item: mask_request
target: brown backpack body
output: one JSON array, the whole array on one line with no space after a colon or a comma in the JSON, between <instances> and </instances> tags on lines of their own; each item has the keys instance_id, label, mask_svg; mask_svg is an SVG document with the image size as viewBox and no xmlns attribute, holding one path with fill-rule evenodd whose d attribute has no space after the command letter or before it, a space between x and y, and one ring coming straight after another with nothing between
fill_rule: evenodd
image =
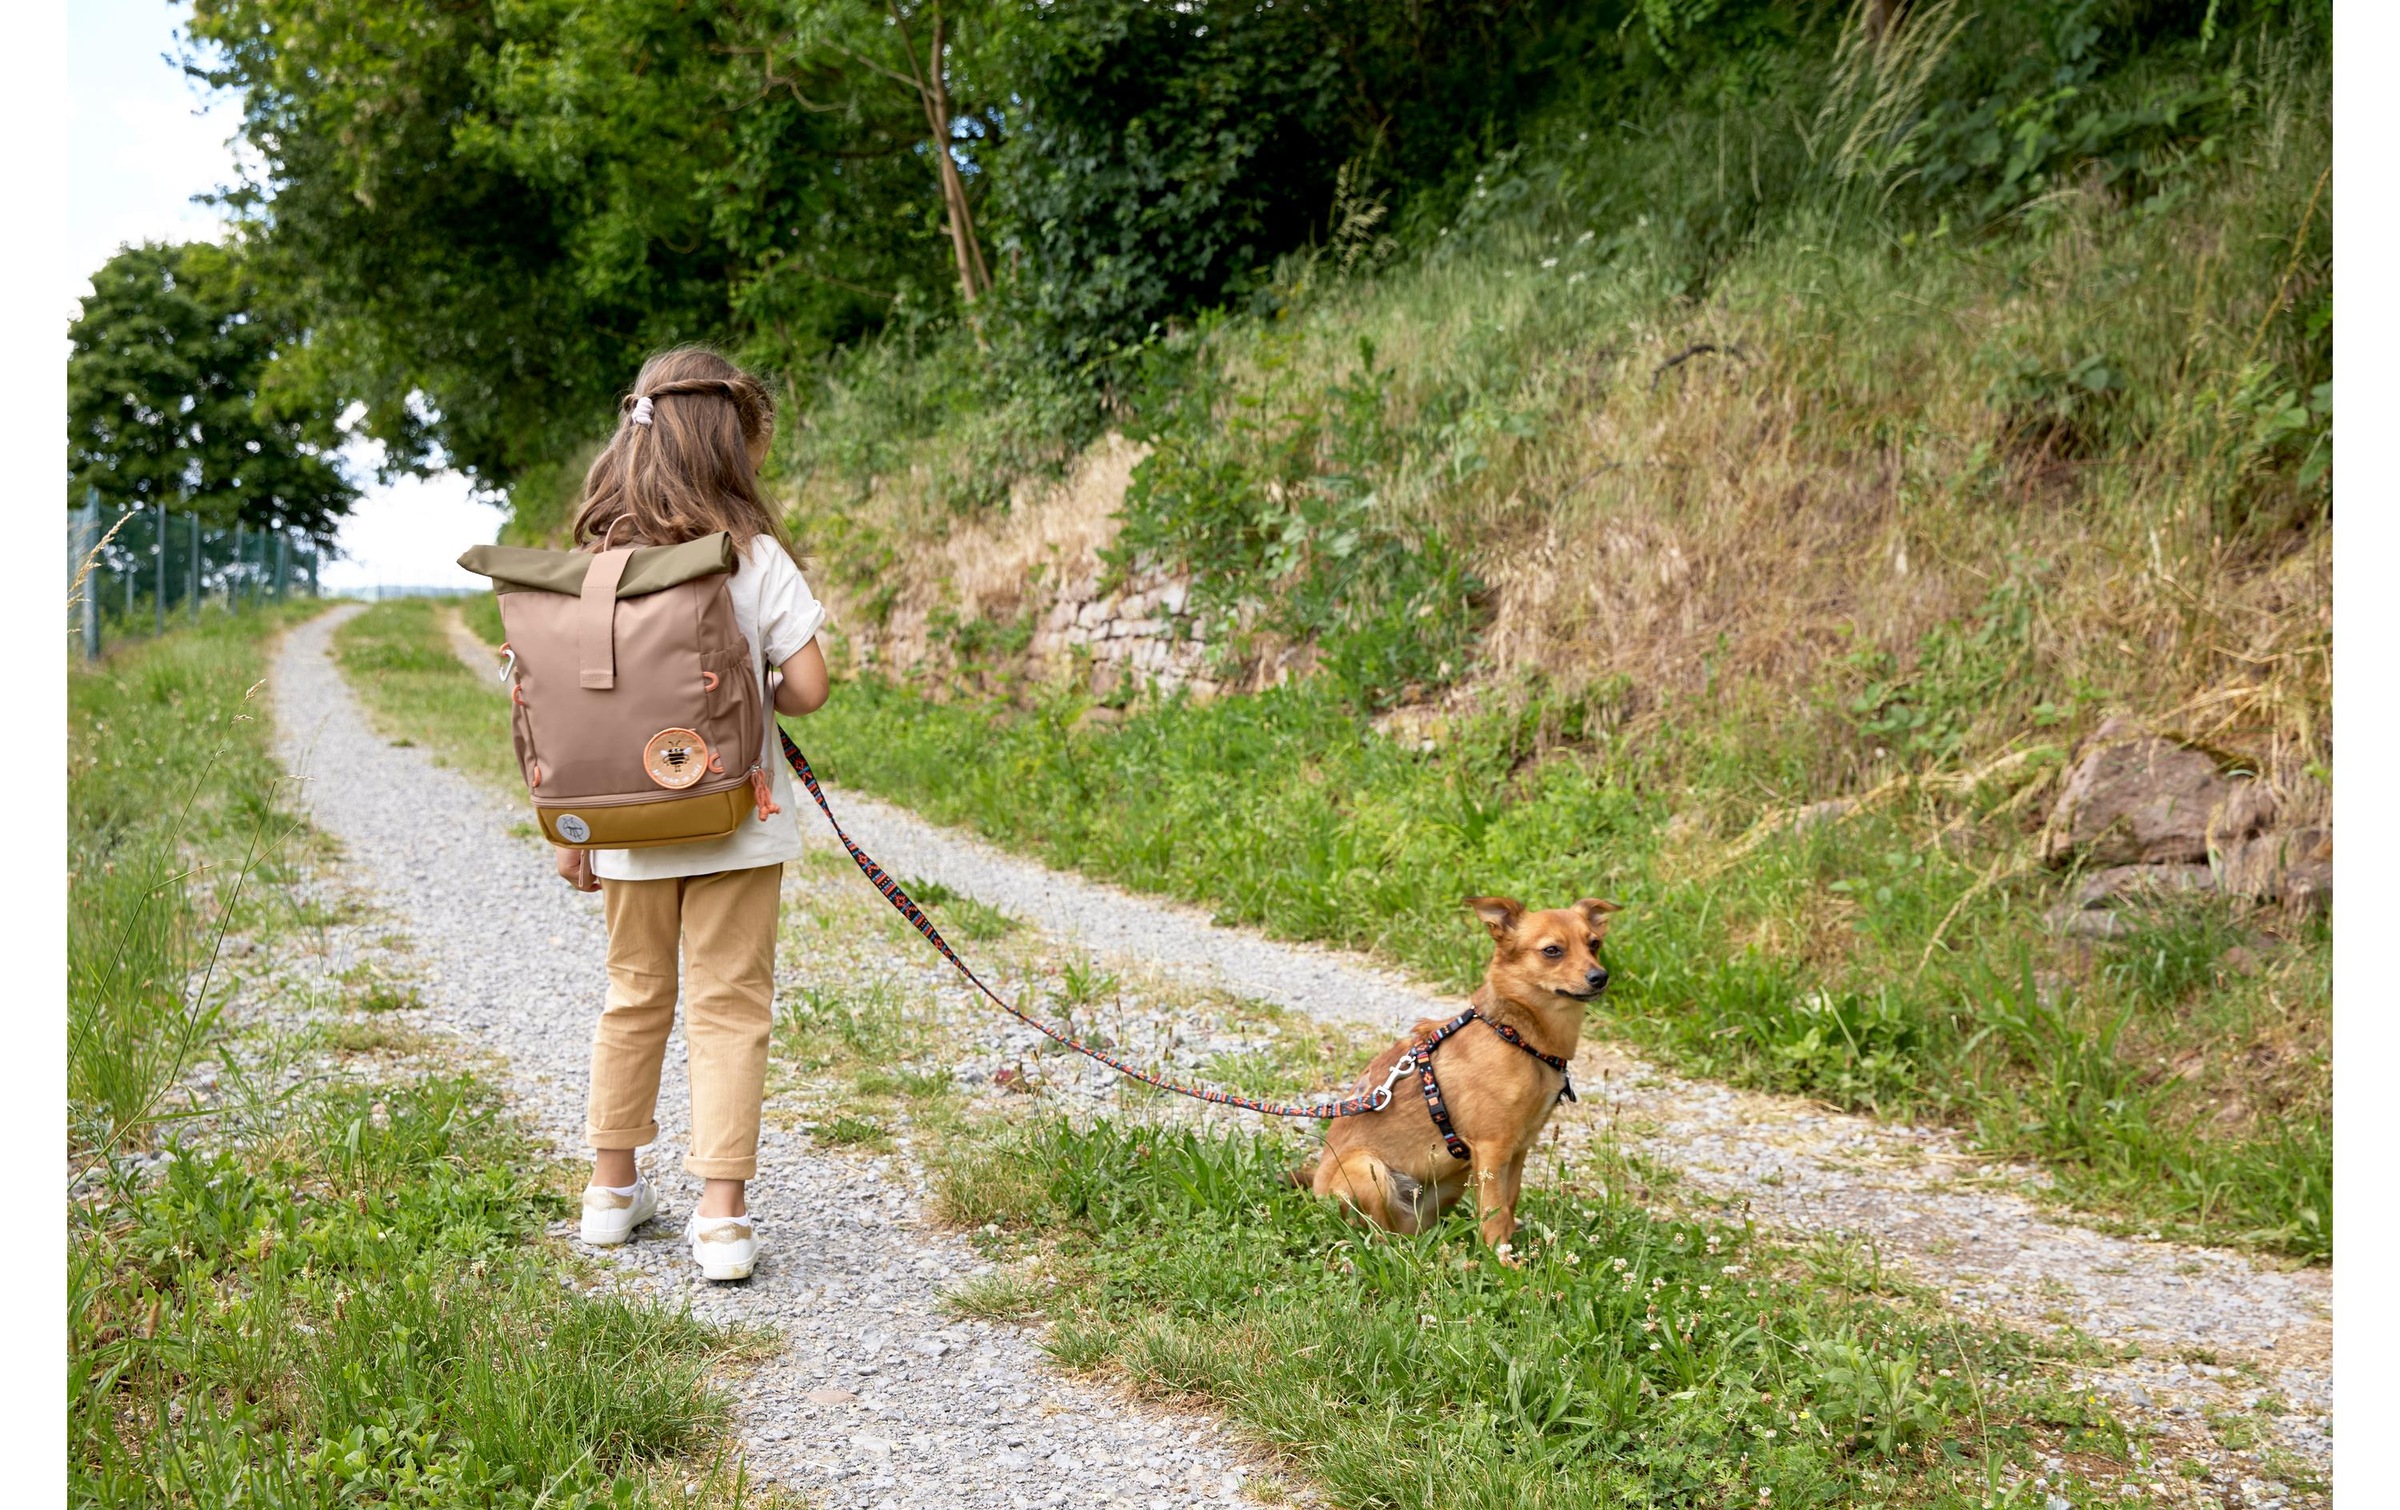
<instances>
[{"instance_id":1,"label":"brown backpack body","mask_svg":"<svg viewBox=\"0 0 2400 1510\"><path fill-rule=\"evenodd\" d=\"M752 650L738 626L728 587L739 560L730 535L719 533L679 545L580 552L481 545L461 555L460 566L492 579L505 631L516 751L544 834L555 845L581 849L646 847L723 837L757 807L764 717Z\"/></svg>"}]
</instances>

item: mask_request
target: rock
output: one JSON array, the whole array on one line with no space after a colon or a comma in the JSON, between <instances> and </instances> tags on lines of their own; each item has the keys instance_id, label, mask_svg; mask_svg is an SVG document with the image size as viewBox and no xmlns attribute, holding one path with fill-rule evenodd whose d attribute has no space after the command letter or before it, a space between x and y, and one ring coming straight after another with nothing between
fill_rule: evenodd
<instances>
[{"instance_id":1,"label":"rock","mask_svg":"<svg viewBox=\"0 0 2400 1510\"><path fill-rule=\"evenodd\" d=\"M859 1397L849 1391L833 1388L811 1389L803 1394L802 1398L809 1403L824 1406L829 1406L856 1403Z\"/></svg>"},{"instance_id":2,"label":"rock","mask_svg":"<svg viewBox=\"0 0 2400 1510\"><path fill-rule=\"evenodd\" d=\"M2128 718L2107 719L2085 744L2052 811L2043 836L2043 860L2060 867L2078 858L2104 866L2204 862L2208 857L2211 819L2249 780L2226 775L2209 753L2148 733Z\"/></svg>"},{"instance_id":3,"label":"rock","mask_svg":"<svg viewBox=\"0 0 2400 1510\"><path fill-rule=\"evenodd\" d=\"M2163 896L2217 890L2217 876L2206 864L2121 865L2096 872L2086 878L2076 892L2075 905L2087 909L2101 907L2118 900L2152 900Z\"/></svg>"}]
</instances>

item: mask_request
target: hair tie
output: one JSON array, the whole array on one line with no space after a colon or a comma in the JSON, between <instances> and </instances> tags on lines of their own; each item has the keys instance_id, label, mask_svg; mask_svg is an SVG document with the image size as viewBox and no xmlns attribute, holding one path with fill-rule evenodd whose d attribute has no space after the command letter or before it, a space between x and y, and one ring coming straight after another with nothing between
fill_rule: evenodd
<instances>
[{"instance_id":1,"label":"hair tie","mask_svg":"<svg viewBox=\"0 0 2400 1510\"><path fill-rule=\"evenodd\" d=\"M630 416L631 422L636 425L649 426L653 421L653 399L648 395L642 395L635 399Z\"/></svg>"}]
</instances>

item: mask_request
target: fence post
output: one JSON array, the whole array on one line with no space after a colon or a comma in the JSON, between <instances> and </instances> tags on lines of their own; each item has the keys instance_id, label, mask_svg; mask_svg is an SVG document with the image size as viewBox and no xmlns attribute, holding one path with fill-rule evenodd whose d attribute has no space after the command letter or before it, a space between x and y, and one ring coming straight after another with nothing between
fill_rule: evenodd
<instances>
[{"instance_id":1,"label":"fence post","mask_svg":"<svg viewBox=\"0 0 2400 1510\"><path fill-rule=\"evenodd\" d=\"M189 599L190 615L195 626L200 620L204 575L204 552L201 519L196 509L191 515L191 541L192 545L191 584Z\"/></svg>"},{"instance_id":2,"label":"fence post","mask_svg":"<svg viewBox=\"0 0 2400 1510\"><path fill-rule=\"evenodd\" d=\"M155 576L156 598L155 611L157 632L162 638L166 630L168 566L168 512L166 504L162 501L157 510L157 542L158 559Z\"/></svg>"},{"instance_id":3,"label":"fence post","mask_svg":"<svg viewBox=\"0 0 2400 1510\"><path fill-rule=\"evenodd\" d=\"M234 536L234 553L232 567L227 580L227 603L229 612L238 610L239 605L237 597L244 560L245 533L243 524L237 520Z\"/></svg>"},{"instance_id":4,"label":"fence post","mask_svg":"<svg viewBox=\"0 0 2400 1510\"><path fill-rule=\"evenodd\" d=\"M290 538L288 534L279 532L277 536L277 557L274 594L276 602L281 603L286 599L289 579L290 553Z\"/></svg>"},{"instance_id":5,"label":"fence post","mask_svg":"<svg viewBox=\"0 0 2400 1510\"><path fill-rule=\"evenodd\" d=\"M101 636L97 599L98 584L87 575L80 595L83 647L86 660L96 660L100 654ZM86 560L97 547L99 496L97 487L89 488L75 545L75 569L82 572Z\"/></svg>"},{"instance_id":6,"label":"fence post","mask_svg":"<svg viewBox=\"0 0 2400 1510\"><path fill-rule=\"evenodd\" d=\"M125 574L124 613L129 622L135 606L136 584L138 580L138 572L130 564ZM132 515L136 511L128 510L124 518L130 523ZM131 545L129 536L126 550L130 555Z\"/></svg>"}]
</instances>

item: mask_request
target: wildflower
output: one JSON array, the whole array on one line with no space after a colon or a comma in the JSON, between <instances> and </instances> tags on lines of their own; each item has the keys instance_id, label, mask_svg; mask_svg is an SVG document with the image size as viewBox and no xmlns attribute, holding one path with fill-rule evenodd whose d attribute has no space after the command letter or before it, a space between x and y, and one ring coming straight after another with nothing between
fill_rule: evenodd
<instances>
[{"instance_id":1,"label":"wildflower","mask_svg":"<svg viewBox=\"0 0 2400 1510\"><path fill-rule=\"evenodd\" d=\"M1593 239L1595 233L1588 229L1577 238L1576 245L1582 245L1588 243Z\"/></svg>"},{"instance_id":2,"label":"wildflower","mask_svg":"<svg viewBox=\"0 0 2400 1510\"><path fill-rule=\"evenodd\" d=\"M1712 1287L1707 1285L1698 1286L1698 1293L1702 1298L1706 1298L1710 1296L1712 1292Z\"/></svg>"},{"instance_id":3,"label":"wildflower","mask_svg":"<svg viewBox=\"0 0 2400 1510\"><path fill-rule=\"evenodd\" d=\"M1736 1276L1744 1272L1743 1267L1739 1263L1721 1266L1720 1273L1724 1276Z\"/></svg>"},{"instance_id":4,"label":"wildflower","mask_svg":"<svg viewBox=\"0 0 2400 1510\"><path fill-rule=\"evenodd\" d=\"M1649 1351L1660 1351L1662 1347L1661 1343L1654 1341L1649 1344Z\"/></svg>"},{"instance_id":5,"label":"wildflower","mask_svg":"<svg viewBox=\"0 0 2400 1510\"><path fill-rule=\"evenodd\" d=\"M1627 1268L1627 1260L1621 1256L1612 1259L1612 1267L1621 1272Z\"/></svg>"},{"instance_id":6,"label":"wildflower","mask_svg":"<svg viewBox=\"0 0 2400 1510\"><path fill-rule=\"evenodd\" d=\"M1572 1266L1580 1263L1579 1255L1570 1249L1562 1255L1562 1261Z\"/></svg>"},{"instance_id":7,"label":"wildflower","mask_svg":"<svg viewBox=\"0 0 2400 1510\"><path fill-rule=\"evenodd\" d=\"M1540 265L1544 270L1554 268L1557 264L1559 260L1556 256L1543 259Z\"/></svg>"},{"instance_id":8,"label":"wildflower","mask_svg":"<svg viewBox=\"0 0 2400 1510\"><path fill-rule=\"evenodd\" d=\"M1642 1329L1646 1332L1654 1332L1657 1328L1657 1323L1655 1319L1646 1319L1642 1324Z\"/></svg>"}]
</instances>

